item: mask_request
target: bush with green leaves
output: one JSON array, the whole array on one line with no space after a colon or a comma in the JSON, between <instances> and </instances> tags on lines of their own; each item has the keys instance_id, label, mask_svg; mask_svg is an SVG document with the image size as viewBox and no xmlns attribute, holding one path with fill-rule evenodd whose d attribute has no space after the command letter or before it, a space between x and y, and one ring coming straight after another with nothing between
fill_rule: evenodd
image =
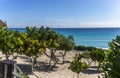
<instances>
[{"instance_id":1,"label":"bush with green leaves","mask_svg":"<svg viewBox=\"0 0 120 78\"><path fill-rule=\"evenodd\" d=\"M25 74L24 73L23 78L30 78Z\"/></svg>"},{"instance_id":2,"label":"bush with green leaves","mask_svg":"<svg viewBox=\"0 0 120 78\"><path fill-rule=\"evenodd\" d=\"M79 78L79 73L88 68L88 65L84 62L79 61L81 60L80 56L81 58L80 54L76 54L73 61L71 62L69 68L67 69L72 69L70 70L76 73L77 73L77 78Z\"/></svg>"},{"instance_id":3,"label":"bush with green leaves","mask_svg":"<svg viewBox=\"0 0 120 78\"><path fill-rule=\"evenodd\" d=\"M106 54L105 58L106 59L102 62L101 69L104 73L105 74L105 78L120 78L120 36L117 36L116 38L112 40L109 44L109 49L106 53L105 56Z\"/></svg>"},{"instance_id":4,"label":"bush with green leaves","mask_svg":"<svg viewBox=\"0 0 120 78\"><path fill-rule=\"evenodd\" d=\"M105 54L103 49L98 49L90 51L90 56L93 61L101 62L104 61L105 57Z\"/></svg>"},{"instance_id":5,"label":"bush with green leaves","mask_svg":"<svg viewBox=\"0 0 120 78\"><path fill-rule=\"evenodd\" d=\"M9 56L13 54L17 48L18 45L20 45L19 40L20 42L20 39L16 37L15 36L15 31L9 30L8 31L6 27L0 27L0 47L2 51L2 53L6 55L6 59L9 59Z\"/></svg>"},{"instance_id":6,"label":"bush with green leaves","mask_svg":"<svg viewBox=\"0 0 120 78\"><path fill-rule=\"evenodd\" d=\"M75 50L86 51L84 50L92 51L94 49L98 49L96 47L90 46L84 46L78 45L80 46L75 46Z\"/></svg>"},{"instance_id":7,"label":"bush with green leaves","mask_svg":"<svg viewBox=\"0 0 120 78\"><path fill-rule=\"evenodd\" d=\"M58 34L58 42L60 46L56 49L58 50L62 50L61 54L62 54L63 61L61 62L64 63L65 62L64 57L65 57L67 52L73 50L74 48L75 43L74 45L74 40L73 36L69 35L71 36L67 36L67 37L61 34Z\"/></svg>"},{"instance_id":8,"label":"bush with green leaves","mask_svg":"<svg viewBox=\"0 0 120 78\"><path fill-rule=\"evenodd\" d=\"M7 27L0 27L0 48L5 55L6 55L6 59L9 59L9 56L14 54L15 53L20 54L24 54L29 57L36 60L38 56L44 53L44 54L50 58L50 62L52 61L56 64L57 64L59 60L56 56L55 54L57 49L62 50L64 50L65 52L64 51L64 56L66 55L66 51L67 51L69 51L73 49L74 49L74 40L72 36L70 36L66 37L60 34L49 28L44 28L44 26L41 26L41 28L31 27L26 27L25 32L14 31L12 30L7 30ZM51 49L50 50L50 53L45 53L46 49L47 48ZM49 55L48 55L46 54L50 54Z\"/></svg>"}]
</instances>

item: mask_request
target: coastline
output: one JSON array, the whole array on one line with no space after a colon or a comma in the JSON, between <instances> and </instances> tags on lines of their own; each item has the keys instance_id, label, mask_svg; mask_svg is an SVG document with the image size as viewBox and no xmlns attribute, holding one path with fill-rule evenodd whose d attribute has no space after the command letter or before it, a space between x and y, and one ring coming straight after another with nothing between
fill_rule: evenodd
<instances>
[{"instance_id":1,"label":"coastline","mask_svg":"<svg viewBox=\"0 0 120 78\"><path fill-rule=\"evenodd\" d=\"M110 48L101 48L104 50L108 50Z\"/></svg>"}]
</instances>

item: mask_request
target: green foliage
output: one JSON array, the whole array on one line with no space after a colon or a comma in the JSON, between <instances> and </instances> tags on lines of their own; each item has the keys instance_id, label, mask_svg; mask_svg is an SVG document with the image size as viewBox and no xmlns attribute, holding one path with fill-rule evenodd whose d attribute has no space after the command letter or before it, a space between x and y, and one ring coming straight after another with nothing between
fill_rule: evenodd
<instances>
[{"instance_id":1,"label":"green foliage","mask_svg":"<svg viewBox=\"0 0 120 78\"><path fill-rule=\"evenodd\" d=\"M88 66L87 65L85 62L80 62L75 60L71 62L70 65L69 70L70 68L73 72L77 73L80 73L82 70L87 69Z\"/></svg>"},{"instance_id":2,"label":"green foliage","mask_svg":"<svg viewBox=\"0 0 120 78\"><path fill-rule=\"evenodd\" d=\"M92 51L93 49L97 49L97 48L90 46L75 46L75 50L86 51L84 50Z\"/></svg>"},{"instance_id":3,"label":"green foliage","mask_svg":"<svg viewBox=\"0 0 120 78\"><path fill-rule=\"evenodd\" d=\"M35 27L26 27L26 32L22 33L17 31L7 30L6 31L6 27L0 27L0 48L4 54L6 54L7 57L7 58L10 56L7 56L8 55L10 55L14 53L15 52L20 53L18 54L22 54L22 53L28 56L36 56L40 54L41 55L43 51L44 53L46 48L45 41L40 42L39 40L40 36L38 29Z\"/></svg>"},{"instance_id":4,"label":"green foliage","mask_svg":"<svg viewBox=\"0 0 120 78\"><path fill-rule=\"evenodd\" d=\"M11 55L16 52L16 53L20 54L24 54L28 56L32 59L38 59L35 57L37 57L43 54L43 53L46 54L48 53L45 53L47 47L48 48L49 48L51 52L50 51L50 55L46 55L50 58L50 62L52 60L53 62L53 60L58 63L58 58L56 58L55 53L57 49L64 50L65 52L73 49L74 47L74 40L72 36L70 36L66 37L54 31L49 28L44 28L44 26L41 26L41 28L31 27L26 27L26 28L25 32L21 32L9 30L6 29L6 27L1 27L0 30L0 48L5 55L6 53L6 57L8 58L10 54Z\"/></svg>"},{"instance_id":5,"label":"green foliage","mask_svg":"<svg viewBox=\"0 0 120 78\"><path fill-rule=\"evenodd\" d=\"M21 54L20 51L20 47L23 46L23 41L21 35L23 34L17 31L16 32L15 30L14 35L15 41L14 39L15 43L14 46L15 44L14 51L15 52L19 54Z\"/></svg>"},{"instance_id":6,"label":"green foliage","mask_svg":"<svg viewBox=\"0 0 120 78\"><path fill-rule=\"evenodd\" d=\"M85 51L86 52L83 52L82 56L84 57L82 58L90 59L91 58L90 55L90 51Z\"/></svg>"},{"instance_id":7,"label":"green foliage","mask_svg":"<svg viewBox=\"0 0 120 78\"><path fill-rule=\"evenodd\" d=\"M105 54L103 49L98 49L90 51L90 56L93 61L97 61L100 62L104 61L105 57Z\"/></svg>"},{"instance_id":8,"label":"green foliage","mask_svg":"<svg viewBox=\"0 0 120 78\"><path fill-rule=\"evenodd\" d=\"M116 38L112 40L109 44L109 49L106 53L105 60L102 62L101 69L105 74L105 78L120 78L120 44L119 46L120 42L120 36L117 36Z\"/></svg>"},{"instance_id":9,"label":"green foliage","mask_svg":"<svg viewBox=\"0 0 120 78\"><path fill-rule=\"evenodd\" d=\"M5 37L6 31L6 27L4 27L0 26L0 49L2 50L4 45L5 45L3 41L6 39L4 39ZM3 44L3 45L2 46L2 44Z\"/></svg>"},{"instance_id":10,"label":"green foliage","mask_svg":"<svg viewBox=\"0 0 120 78\"><path fill-rule=\"evenodd\" d=\"M21 72L17 72L17 74L23 78L29 78L26 73Z\"/></svg>"},{"instance_id":11,"label":"green foliage","mask_svg":"<svg viewBox=\"0 0 120 78\"><path fill-rule=\"evenodd\" d=\"M88 68L88 66L85 62L81 62L80 59L80 54L76 54L73 61L71 62L69 68L67 69L71 69L73 72L77 73L77 74L79 78L79 73L84 70Z\"/></svg>"},{"instance_id":12,"label":"green foliage","mask_svg":"<svg viewBox=\"0 0 120 78\"><path fill-rule=\"evenodd\" d=\"M59 47L60 46L58 42L58 34L54 31L52 30L48 32L47 38L49 43L48 46L49 49L55 48L55 49Z\"/></svg>"},{"instance_id":13,"label":"green foliage","mask_svg":"<svg viewBox=\"0 0 120 78\"><path fill-rule=\"evenodd\" d=\"M23 45L21 46L20 47L21 52L28 56L38 56L42 54L44 51L45 53L46 45L45 47L43 43L44 43L46 42L41 43L43 42L41 42L39 41L40 35L38 29L35 27L26 27L26 29L25 33L21 34L21 38L23 42Z\"/></svg>"},{"instance_id":14,"label":"green foliage","mask_svg":"<svg viewBox=\"0 0 120 78\"><path fill-rule=\"evenodd\" d=\"M2 51L6 56L6 59L8 59L9 55L14 53L14 52L16 45L18 42L15 40L18 40L14 37L15 35L14 31L10 30L6 30L6 27L1 27L0 30L0 47Z\"/></svg>"},{"instance_id":15,"label":"green foliage","mask_svg":"<svg viewBox=\"0 0 120 78\"><path fill-rule=\"evenodd\" d=\"M39 37L39 33L37 28L35 27L26 27L26 31L24 32L28 35L26 36L33 39L38 39Z\"/></svg>"},{"instance_id":16,"label":"green foliage","mask_svg":"<svg viewBox=\"0 0 120 78\"><path fill-rule=\"evenodd\" d=\"M23 78L30 78L25 74L24 73Z\"/></svg>"},{"instance_id":17,"label":"green foliage","mask_svg":"<svg viewBox=\"0 0 120 78\"><path fill-rule=\"evenodd\" d=\"M75 46L73 36L70 36L66 37L61 34L58 34L59 38L58 37L58 41L60 45L58 49L62 50L69 51L73 49L74 49L74 44Z\"/></svg>"}]
</instances>

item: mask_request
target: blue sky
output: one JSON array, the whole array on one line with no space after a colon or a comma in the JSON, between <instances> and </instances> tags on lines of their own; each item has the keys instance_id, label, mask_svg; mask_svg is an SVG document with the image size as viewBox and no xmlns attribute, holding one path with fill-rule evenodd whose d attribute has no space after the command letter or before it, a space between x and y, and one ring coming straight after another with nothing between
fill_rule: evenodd
<instances>
[{"instance_id":1,"label":"blue sky","mask_svg":"<svg viewBox=\"0 0 120 78\"><path fill-rule=\"evenodd\" d=\"M8 25L8 27L17 27L21 28L28 26L35 26L39 27L42 25L56 28L59 27L59 28L64 27L66 28L71 27L92 27L120 27L120 0L0 0L0 19L2 20L6 20Z\"/></svg>"}]
</instances>

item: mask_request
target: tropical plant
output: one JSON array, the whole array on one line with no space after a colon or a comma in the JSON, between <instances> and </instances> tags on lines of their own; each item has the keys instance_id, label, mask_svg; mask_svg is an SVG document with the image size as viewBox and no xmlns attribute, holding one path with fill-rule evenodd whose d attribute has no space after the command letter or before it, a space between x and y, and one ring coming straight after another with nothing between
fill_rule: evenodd
<instances>
[{"instance_id":1,"label":"tropical plant","mask_svg":"<svg viewBox=\"0 0 120 78\"><path fill-rule=\"evenodd\" d=\"M59 36L58 41L60 46L56 49L58 49L64 51L64 53L61 52L63 60L62 62L64 63L64 57L66 56L66 52L69 51L73 50L74 48L74 41L73 36L70 36L66 37L61 34L57 35Z\"/></svg>"},{"instance_id":2,"label":"tropical plant","mask_svg":"<svg viewBox=\"0 0 120 78\"><path fill-rule=\"evenodd\" d=\"M17 56L19 54L21 54L20 49L20 48L23 44L23 41L21 37L22 33L18 31L14 31L14 47L13 52L16 53L17 53L17 55L14 55L13 54L13 58L17 58Z\"/></svg>"},{"instance_id":3,"label":"tropical plant","mask_svg":"<svg viewBox=\"0 0 120 78\"><path fill-rule=\"evenodd\" d=\"M30 78L25 74L24 73L23 78Z\"/></svg>"},{"instance_id":4,"label":"tropical plant","mask_svg":"<svg viewBox=\"0 0 120 78\"><path fill-rule=\"evenodd\" d=\"M57 33L49 28L47 27L48 28L44 28L44 26L41 26L41 27L38 32L39 34L39 39L38 39L41 44L42 42L43 46L44 49L49 48L50 50L50 55L48 55L45 51L44 53L46 56L50 58L49 65L50 66L52 60L54 63L54 67L56 64L57 63L58 63L56 56L55 57L56 48L59 46L57 42Z\"/></svg>"},{"instance_id":5,"label":"tropical plant","mask_svg":"<svg viewBox=\"0 0 120 78\"><path fill-rule=\"evenodd\" d=\"M83 59L84 57L86 59L89 66L91 65L92 61L90 55L90 51L86 51L88 50L84 51L81 55Z\"/></svg>"},{"instance_id":6,"label":"tropical plant","mask_svg":"<svg viewBox=\"0 0 120 78\"><path fill-rule=\"evenodd\" d=\"M6 27L4 27L0 26L0 47L1 51L3 47L3 42L2 42L4 39L6 31Z\"/></svg>"},{"instance_id":7,"label":"tropical plant","mask_svg":"<svg viewBox=\"0 0 120 78\"><path fill-rule=\"evenodd\" d=\"M95 61L102 62L105 58L104 50L100 49L95 49L97 50L93 50L90 52L90 56L93 61Z\"/></svg>"},{"instance_id":8,"label":"tropical plant","mask_svg":"<svg viewBox=\"0 0 120 78\"><path fill-rule=\"evenodd\" d=\"M91 61L98 62L98 69L100 69L101 64L105 59L105 50L101 49L97 49L90 51L90 58L93 60Z\"/></svg>"},{"instance_id":9,"label":"tropical plant","mask_svg":"<svg viewBox=\"0 0 120 78\"><path fill-rule=\"evenodd\" d=\"M75 46L75 50L86 51L84 50L91 51L94 49L94 50L98 48L91 46L84 46L78 45L80 46Z\"/></svg>"},{"instance_id":10,"label":"tropical plant","mask_svg":"<svg viewBox=\"0 0 120 78\"><path fill-rule=\"evenodd\" d=\"M51 65L52 60L54 63L54 65L52 66L54 66L60 62L58 62L59 60L56 56L56 54L55 56L56 50L60 49L58 50L64 50L65 51L64 54L62 52L63 58L63 60L67 50L68 51L69 51L73 49L74 47L73 37L71 36L66 37L60 34L55 32L56 31L49 29L51 28L44 28L44 26L40 26L42 27L39 29L40 38L39 36L39 42L45 41L47 43L44 43L48 46L46 47L50 49L50 55L49 55L45 52L44 54L50 58L49 65L50 67Z\"/></svg>"},{"instance_id":11,"label":"tropical plant","mask_svg":"<svg viewBox=\"0 0 120 78\"><path fill-rule=\"evenodd\" d=\"M30 57L31 61L35 67L35 64L37 67L37 57L43 54L44 51L45 53L46 45L45 47L43 43L45 43L44 42L42 43L40 42L39 41L39 36L38 29L35 27L26 27L26 29L25 33L21 34L21 38L23 42L23 44L24 45L20 46L21 53L22 53Z\"/></svg>"},{"instance_id":12,"label":"tropical plant","mask_svg":"<svg viewBox=\"0 0 120 78\"><path fill-rule=\"evenodd\" d=\"M16 38L14 36L15 32L14 34L14 31L10 30L6 30L6 27L1 27L0 30L0 40L1 44L0 42L2 53L6 55L6 59L8 60L9 56L14 53L14 50L16 45L14 45L18 42L16 42Z\"/></svg>"},{"instance_id":13,"label":"tropical plant","mask_svg":"<svg viewBox=\"0 0 120 78\"><path fill-rule=\"evenodd\" d=\"M88 68L88 65L84 62L82 62L80 61L81 57L80 59L80 54L76 54L73 61L70 63L70 65L68 69L70 69L74 72L77 73L77 78L79 78L79 73L84 70Z\"/></svg>"},{"instance_id":14,"label":"tropical plant","mask_svg":"<svg viewBox=\"0 0 120 78\"><path fill-rule=\"evenodd\" d=\"M58 40L58 34L54 31L49 31L48 38L48 43L49 41L48 47L50 50L50 58L49 67L51 65L51 61L55 62L54 63L53 67L54 66L57 64L58 64L59 59L57 58L55 54L58 47L60 46Z\"/></svg>"},{"instance_id":15,"label":"tropical plant","mask_svg":"<svg viewBox=\"0 0 120 78\"><path fill-rule=\"evenodd\" d=\"M106 53L105 56L106 54L105 59L102 64L101 67L101 68L105 75L105 78L120 78L120 36L117 36L116 38L112 40L109 44L109 49Z\"/></svg>"}]
</instances>

